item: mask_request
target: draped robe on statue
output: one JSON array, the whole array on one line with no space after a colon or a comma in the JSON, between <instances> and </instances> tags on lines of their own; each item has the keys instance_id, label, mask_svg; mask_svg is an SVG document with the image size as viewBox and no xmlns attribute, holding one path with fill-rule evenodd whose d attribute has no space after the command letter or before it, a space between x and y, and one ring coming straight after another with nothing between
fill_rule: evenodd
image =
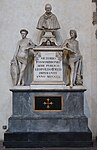
<instances>
[{"instance_id":1,"label":"draped robe on statue","mask_svg":"<svg viewBox=\"0 0 97 150\"><path fill-rule=\"evenodd\" d=\"M60 25L59 24L56 16L52 13L49 15L47 15L46 13L42 15L39 20L37 25L37 29L41 30L45 29L52 30L56 30L60 29Z\"/></svg>"}]
</instances>

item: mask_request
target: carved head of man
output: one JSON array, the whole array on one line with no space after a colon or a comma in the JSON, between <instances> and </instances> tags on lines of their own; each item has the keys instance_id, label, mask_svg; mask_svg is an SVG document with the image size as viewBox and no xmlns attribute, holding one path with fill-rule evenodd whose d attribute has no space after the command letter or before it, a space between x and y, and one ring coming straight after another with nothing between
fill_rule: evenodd
<instances>
[{"instance_id":1,"label":"carved head of man","mask_svg":"<svg viewBox=\"0 0 97 150\"><path fill-rule=\"evenodd\" d=\"M50 14L52 9L52 8L51 4L46 4L45 6L46 14Z\"/></svg>"},{"instance_id":2,"label":"carved head of man","mask_svg":"<svg viewBox=\"0 0 97 150\"><path fill-rule=\"evenodd\" d=\"M76 30L70 30L70 34L71 38L77 38L77 34Z\"/></svg>"},{"instance_id":3,"label":"carved head of man","mask_svg":"<svg viewBox=\"0 0 97 150\"><path fill-rule=\"evenodd\" d=\"M22 39L26 38L26 37L28 33L29 32L25 29L21 29L20 31L22 38Z\"/></svg>"}]
</instances>

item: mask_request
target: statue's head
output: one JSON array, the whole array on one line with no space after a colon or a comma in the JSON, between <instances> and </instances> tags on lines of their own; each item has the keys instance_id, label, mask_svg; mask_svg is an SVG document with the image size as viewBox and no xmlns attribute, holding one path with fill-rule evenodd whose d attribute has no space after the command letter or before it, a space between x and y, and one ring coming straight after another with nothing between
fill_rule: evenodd
<instances>
[{"instance_id":1,"label":"statue's head","mask_svg":"<svg viewBox=\"0 0 97 150\"><path fill-rule=\"evenodd\" d=\"M46 4L45 7L46 12L49 13L51 12L52 8L51 4Z\"/></svg>"},{"instance_id":2,"label":"statue's head","mask_svg":"<svg viewBox=\"0 0 97 150\"><path fill-rule=\"evenodd\" d=\"M28 34L28 31L26 29L22 29L21 28L20 33L24 33Z\"/></svg>"},{"instance_id":3,"label":"statue's head","mask_svg":"<svg viewBox=\"0 0 97 150\"><path fill-rule=\"evenodd\" d=\"M21 29L20 32L23 39L27 36L28 32L26 29Z\"/></svg>"},{"instance_id":4,"label":"statue's head","mask_svg":"<svg viewBox=\"0 0 97 150\"><path fill-rule=\"evenodd\" d=\"M77 38L77 34L76 30L70 30L70 36L75 36L73 37Z\"/></svg>"}]
</instances>

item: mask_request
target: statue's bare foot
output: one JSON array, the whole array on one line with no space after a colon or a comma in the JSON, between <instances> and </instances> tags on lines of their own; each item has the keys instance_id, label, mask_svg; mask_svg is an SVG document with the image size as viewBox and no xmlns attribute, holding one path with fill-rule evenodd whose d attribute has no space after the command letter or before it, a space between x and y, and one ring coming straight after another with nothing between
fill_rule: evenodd
<instances>
[{"instance_id":1,"label":"statue's bare foot","mask_svg":"<svg viewBox=\"0 0 97 150\"><path fill-rule=\"evenodd\" d=\"M73 88L73 84L70 84L70 88Z\"/></svg>"},{"instance_id":2,"label":"statue's bare foot","mask_svg":"<svg viewBox=\"0 0 97 150\"><path fill-rule=\"evenodd\" d=\"M20 82L19 83L18 81L17 86L20 86Z\"/></svg>"},{"instance_id":3,"label":"statue's bare foot","mask_svg":"<svg viewBox=\"0 0 97 150\"><path fill-rule=\"evenodd\" d=\"M17 86L20 86L20 83L18 83Z\"/></svg>"}]
</instances>

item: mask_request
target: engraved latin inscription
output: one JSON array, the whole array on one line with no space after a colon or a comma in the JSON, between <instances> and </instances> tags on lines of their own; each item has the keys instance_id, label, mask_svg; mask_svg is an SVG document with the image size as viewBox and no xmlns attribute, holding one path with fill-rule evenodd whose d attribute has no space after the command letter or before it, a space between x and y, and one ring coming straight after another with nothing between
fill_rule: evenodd
<instances>
[{"instance_id":1,"label":"engraved latin inscription","mask_svg":"<svg viewBox=\"0 0 97 150\"><path fill-rule=\"evenodd\" d=\"M34 64L35 64L34 67L34 81L63 81L63 77L62 62L62 52L39 52L35 58L34 61L35 61Z\"/></svg>"}]
</instances>

